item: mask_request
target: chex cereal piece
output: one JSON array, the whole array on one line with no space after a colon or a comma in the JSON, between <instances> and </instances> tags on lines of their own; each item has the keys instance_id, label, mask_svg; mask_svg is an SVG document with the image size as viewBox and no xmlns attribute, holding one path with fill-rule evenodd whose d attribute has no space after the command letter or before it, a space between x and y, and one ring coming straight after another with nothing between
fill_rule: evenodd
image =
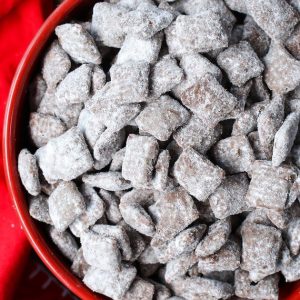
<instances>
[{"instance_id":1,"label":"chex cereal piece","mask_svg":"<svg viewBox=\"0 0 300 300\"><path fill-rule=\"evenodd\" d=\"M300 58L300 46L299 42L300 34L300 26L298 25L297 25L294 31L288 39L286 40L285 44L290 53L297 59L299 60Z\"/></svg>"},{"instance_id":2,"label":"chex cereal piece","mask_svg":"<svg viewBox=\"0 0 300 300\"><path fill-rule=\"evenodd\" d=\"M89 265L96 267L102 270L110 270L113 274L121 269L121 253L120 253L117 240L113 237L109 236L104 236L90 230L83 233L80 238L81 243L83 251L84 258Z\"/></svg>"},{"instance_id":3,"label":"chex cereal piece","mask_svg":"<svg viewBox=\"0 0 300 300\"><path fill-rule=\"evenodd\" d=\"M103 124L102 120L98 115L93 113L86 109L83 109L80 113L78 121L78 127L82 133L88 145L92 148L93 148L96 142L100 136L105 130L107 128Z\"/></svg>"},{"instance_id":4,"label":"chex cereal piece","mask_svg":"<svg viewBox=\"0 0 300 300\"><path fill-rule=\"evenodd\" d=\"M101 294L111 298L114 300L120 300L125 294L128 289L135 278L137 272L135 267L127 264L123 264L121 270L117 272L113 272L109 270L104 271L96 267L91 267L85 275L83 280L86 285L93 291Z\"/></svg>"},{"instance_id":5,"label":"chex cereal piece","mask_svg":"<svg viewBox=\"0 0 300 300\"><path fill-rule=\"evenodd\" d=\"M180 277L184 276L187 272L193 265L197 263L198 259L194 252L193 250L193 252L182 254L181 256L177 257L174 259L169 261L166 265L166 269L164 277L166 281L166 282L170 283Z\"/></svg>"},{"instance_id":6,"label":"chex cereal piece","mask_svg":"<svg viewBox=\"0 0 300 300\"><path fill-rule=\"evenodd\" d=\"M183 148L191 147L200 153L206 153L211 147L214 144L218 141L222 133L222 125L218 124L214 127L208 126L208 124L194 114L192 114L188 122L177 130L173 135L174 140Z\"/></svg>"},{"instance_id":7,"label":"chex cereal piece","mask_svg":"<svg viewBox=\"0 0 300 300\"><path fill-rule=\"evenodd\" d=\"M153 247L150 245L149 244L141 254L138 259L139 263L146 265L155 264L159 263L159 261L157 257Z\"/></svg>"},{"instance_id":8,"label":"chex cereal piece","mask_svg":"<svg viewBox=\"0 0 300 300\"><path fill-rule=\"evenodd\" d=\"M132 187L131 183L123 178L121 172L117 172L110 171L106 172L100 172L92 174L86 174L82 177L82 181L91 186L103 189L109 191L117 191L130 189Z\"/></svg>"},{"instance_id":9,"label":"chex cereal piece","mask_svg":"<svg viewBox=\"0 0 300 300\"><path fill-rule=\"evenodd\" d=\"M257 160L266 160L271 157L269 156L271 155L267 155L264 147L262 147L259 137L259 135L258 131L254 131L248 134L248 139L250 143L254 153L256 161Z\"/></svg>"},{"instance_id":10,"label":"chex cereal piece","mask_svg":"<svg viewBox=\"0 0 300 300\"><path fill-rule=\"evenodd\" d=\"M272 160L272 166L279 166L286 159L290 152L294 143L298 131L298 127L300 119L300 112L291 112L286 118L282 125L279 129L275 135L274 142Z\"/></svg>"},{"instance_id":11,"label":"chex cereal piece","mask_svg":"<svg viewBox=\"0 0 300 300\"><path fill-rule=\"evenodd\" d=\"M296 255L295 256L299 254L300 246L300 218L296 218L296 219L290 221L289 225L288 223L287 233L288 245L292 255Z\"/></svg>"},{"instance_id":12,"label":"chex cereal piece","mask_svg":"<svg viewBox=\"0 0 300 300\"><path fill-rule=\"evenodd\" d=\"M234 271L240 266L241 250L239 244L233 241L229 240L219 251L209 256L205 257L199 258L198 263L198 268L199 272L204 274L212 272L230 271Z\"/></svg>"},{"instance_id":13,"label":"chex cereal piece","mask_svg":"<svg viewBox=\"0 0 300 300\"><path fill-rule=\"evenodd\" d=\"M185 299L193 300L202 299L227 299L231 297L234 293L234 289L232 285L228 283L223 282L212 279L202 277L194 276L192 277L185 277L179 278L172 282L172 287L177 295L181 296Z\"/></svg>"},{"instance_id":14,"label":"chex cereal piece","mask_svg":"<svg viewBox=\"0 0 300 300\"><path fill-rule=\"evenodd\" d=\"M272 209L283 210L285 207L291 187L293 183L296 179L297 175L294 169L288 165L284 165L277 167L272 166L271 162L267 161L255 161L252 168L251 173L252 178L249 187L246 197L246 201L247 201L250 207L263 207Z\"/></svg>"},{"instance_id":15,"label":"chex cereal piece","mask_svg":"<svg viewBox=\"0 0 300 300\"><path fill-rule=\"evenodd\" d=\"M270 39L266 33L258 26L252 18L248 15L245 19L243 29L243 40L244 40L248 41L259 57L263 57L268 51L270 43ZM240 1L243 2L245 1Z\"/></svg>"},{"instance_id":16,"label":"chex cereal piece","mask_svg":"<svg viewBox=\"0 0 300 300\"><path fill-rule=\"evenodd\" d=\"M247 226L250 224L259 224L267 226L274 226L268 217L267 213L267 209L261 208L256 208L256 209L250 212L247 216L245 220L243 221L240 229L241 229L245 226Z\"/></svg>"},{"instance_id":17,"label":"chex cereal piece","mask_svg":"<svg viewBox=\"0 0 300 300\"><path fill-rule=\"evenodd\" d=\"M270 90L280 94L283 94L293 90L300 84L300 62L293 57L284 47L277 42L273 41L270 46L269 52L267 54L264 58L265 69L264 78L266 83ZM281 75L284 74L284 76Z\"/></svg>"},{"instance_id":18,"label":"chex cereal piece","mask_svg":"<svg viewBox=\"0 0 300 300\"><path fill-rule=\"evenodd\" d=\"M244 0L224 0L227 6L232 10L242 13L247 14L247 10L246 5Z\"/></svg>"},{"instance_id":19,"label":"chex cereal piece","mask_svg":"<svg viewBox=\"0 0 300 300\"><path fill-rule=\"evenodd\" d=\"M155 232L155 226L152 219L148 213L145 208L153 204L153 195L151 191L135 189L132 190L121 197L119 208L122 215L126 223L139 232L145 235L149 236L153 236Z\"/></svg>"},{"instance_id":20,"label":"chex cereal piece","mask_svg":"<svg viewBox=\"0 0 300 300\"><path fill-rule=\"evenodd\" d=\"M112 155L117 151L122 148L125 138L125 134L124 130L122 130L114 132L108 129L102 133L96 142L93 149L94 158L97 160L97 167L96 169L100 170L109 164L112 158Z\"/></svg>"},{"instance_id":21,"label":"chex cereal piece","mask_svg":"<svg viewBox=\"0 0 300 300\"><path fill-rule=\"evenodd\" d=\"M272 209L267 209L267 216L272 223L278 228L281 229L285 229L288 225L290 218L290 213L289 215L288 211L279 211Z\"/></svg>"},{"instance_id":22,"label":"chex cereal piece","mask_svg":"<svg viewBox=\"0 0 300 300\"><path fill-rule=\"evenodd\" d=\"M222 21L219 15L209 10L202 10L196 15L181 15L165 30L166 36L166 41L169 49L169 53L175 56L190 52L208 52L208 51L228 46L228 37L226 33L226 28L223 27Z\"/></svg>"},{"instance_id":23,"label":"chex cereal piece","mask_svg":"<svg viewBox=\"0 0 300 300\"><path fill-rule=\"evenodd\" d=\"M250 299L257 299L261 300L265 299L276 300L278 299L278 293L279 295L278 286L279 278L278 274L271 275L266 277L257 283L252 285L252 281L249 277L249 272L239 269L235 271L235 292L238 297Z\"/></svg>"},{"instance_id":24,"label":"chex cereal piece","mask_svg":"<svg viewBox=\"0 0 300 300\"><path fill-rule=\"evenodd\" d=\"M186 229L181 232L171 240L162 246L166 248L165 249L156 253L156 247L154 250L158 259L160 263L166 263L170 260L175 258L183 254L191 252L195 249L204 234L206 230L206 224L200 224Z\"/></svg>"},{"instance_id":25,"label":"chex cereal piece","mask_svg":"<svg viewBox=\"0 0 300 300\"><path fill-rule=\"evenodd\" d=\"M33 197L30 198L29 203L29 212L31 216L32 217L37 220L48 224L53 225L53 223L50 217L49 210L48 199L45 195L41 194L40 195Z\"/></svg>"},{"instance_id":26,"label":"chex cereal piece","mask_svg":"<svg viewBox=\"0 0 300 300\"><path fill-rule=\"evenodd\" d=\"M204 257L211 255L217 252L226 243L231 232L231 223L229 218L221 220L219 220L214 223L210 226L209 226L207 234L200 242L195 251L197 256Z\"/></svg>"},{"instance_id":27,"label":"chex cereal piece","mask_svg":"<svg viewBox=\"0 0 300 300\"><path fill-rule=\"evenodd\" d=\"M29 130L30 136L35 146L40 147L44 146L52 138L57 137L64 133L67 129L65 125L59 118L49 115L38 113L31 113L29 119Z\"/></svg>"},{"instance_id":28,"label":"chex cereal piece","mask_svg":"<svg viewBox=\"0 0 300 300\"><path fill-rule=\"evenodd\" d=\"M225 118L227 114L231 112L238 103L237 99L230 93L225 90L220 84L214 76L208 73L201 78L196 84L186 90L182 95L181 99L184 105L190 109L207 124L216 125L220 121Z\"/></svg>"},{"instance_id":29,"label":"chex cereal piece","mask_svg":"<svg viewBox=\"0 0 300 300\"><path fill-rule=\"evenodd\" d=\"M116 224L121 221L122 217L122 216L119 209L119 198L112 193L107 191L101 188L99 193L102 200L104 201L106 210L105 211L106 216L109 221L113 224Z\"/></svg>"},{"instance_id":30,"label":"chex cereal piece","mask_svg":"<svg viewBox=\"0 0 300 300\"><path fill-rule=\"evenodd\" d=\"M284 119L284 105L285 101L284 97L279 95L275 95L270 103L266 107L259 116L257 120L257 124L259 139L261 146L266 153L269 158L271 157L271 153L272 151L274 138L276 133L282 124Z\"/></svg>"},{"instance_id":31,"label":"chex cereal piece","mask_svg":"<svg viewBox=\"0 0 300 300\"><path fill-rule=\"evenodd\" d=\"M153 180L152 182L154 189L161 191L163 191L170 187L170 179L168 175L169 171L170 162L171 158L168 150L162 150L158 156L157 161L155 167Z\"/></svg>"},{"instance_id":32,"label":"chex cereal piece","mask_svg":"<svg viewBox=\"0 0 300 300\"><path fill-rule=\"evenodd\" d=\"M22 149L19 154L18 159L18 171L23 185L29 194L36 196L41 192L41 187L39 177L39 170L37 164L37 160L35 156L30 153L28 149Z\"/></svg>"},{"instance_id":33,"label":"chex cereal piece","mask_svg":"<svg viewBox=\"0 0 300 300\"><path fill-rule=\"evenodd\" d=\"M242 241L243 245L242 250L242 266L241 266L243 270L249 271L249 276L251 280L256 282L260 280L269 275L274 274L277 270L277 262L282 244L281 231L272 227L259 224L247 224L247 226L243 226L241 231L242 235Z\"/></svg>"},{"instance_id":34,"label":"chex cereal piece","mask_svg":"<svg viewBox=\"0 0 300 300\"><path fill-rule=\"evenodd\" d=\"M170 97L165 95L160 97L157 101L148 104L143 111L139 114L135 120L139 128L144 131L149 133L159 140L164 141L168 140L173 131L183 124L188 120L189 116L189 112L178 102Z\"/></svg>"},{"instance_id":35,"label":"chex cereal piece","mask_svg":"<svg viewBox=\"0 0 300 300\"><path fill-rule=\"evenodd\" d=\"M143 3L152 4L152 5L156 3L152 0L117 0L114 2L117 2L119 6L120 5L130 10L134 10L137 9L138 6Z\"/></svg>"},{"instance_id":36,"label":"chex cereal piece","mask_svg":"<svg viewBox=\"0 0 300 300\"><path fill-rule=\"evenodd\" d=\"M125 31L123 25L126 19L128 10L121 6L108 3L104 2L100 2L95 4L93 11L91 29L92 33L95 37L96 41L98 41L109 47L114 47L119 48L121 47L125 37Z\"/></svg>"},{"instance_id":37,"label":"chex cereal piece","mask_svg":"<svg viewBox=\"0 0 300 300\"><path fill-rule=\"evenodd\" d=\"M50 46L43 59L42 72L43 77L45 80L48 88L55 88L58 83L67 75L71 67L71 62L67 54L61 47L58 41L56 39Z\"/></svg>"},{"instance_id":38,"label":"chex cereal piece","mask_svg":"<svg viewBox=\"0 0 300 300\"><path fill-rule=\"evenodd\" d=\"M52 221L56 229L61 232L67 229L68 226L80 215L85 212L85 204L84 199L82 195L78 190L74 182L70 181L68 182L61 182L53 192L50 196L48 201L49 205L49 213Z\"/></svg>"},{"instance_id":39,"label":"chex cereal piece","mask_svg":"<svg viewBox=\"0 0 300 300\"><path fill-rule=\"evenodd\" d=\"M153 64L157 61L158 57L160 51L163 38L163 34L159 32L151 38L146 40L130 34L126 36L125 40L118 54L117 58L116 63L122 63L130 61L130 60L135 61L142 61L147 62Z\"/></svg>"},{"instance_id":40,"label":"chex cereal piece","mask_svg":"<svg viewBox=\"0 0 300 300\"><path fill-rule=\"evenodd\" d=\"M137 277L133 282L130 287L128 291L126 293L122 298L122 300L142 300L140 299L147 300L151 300L153 299L154 291L155 289L153 284L147 281Z\"/></svg>"},{"instance_id":41,"label":"chex cereal piece","mask_svg":"<svg viewBox=\"0 0 300 300\"><path fill-rule=\"evenodd\" d=\"M37 74L32 81L29 86L29 97L30 107L32 111L35 111L38 107L47 89L47 85L45 81L42 76L43 75Z\"/></svg>"},{"instance_id":42,"label":"chex cereal piece","mask_svg":"<svg viewBox=\"0 0 300 300\"><path fill-rule=\"evenodd\" d=\"M183 187L193 196L200 201L205 201L215 190L219 186L223 180L225 176L225 172L220 168L216 166L205 157L197 152L191 148L186 148L188 149L184 149L182 153L176 162L174 166L174 175L179 184Z\"/></svg>"},{"instance_id":43,"label":"chex cereal piece","mask_svg":"<svg viewBox=\"0 0 300 300\"><path fill-rule=\"evenodd\" d=\"M87 229L92 225L93 225L104 215L105 211L105 206L103 200L99 196L95 190L91 187L83 183L80 190L85 200L86 206L86 210L69 226L71 231L75 236L80 237L81 233Z\"/></svg>"},{"instance_id":44,"label":"chex cereal piece","mask_svg":"<svg viewBox=\"0 0 300 300\"><path fill-rule=\"evenodd\" d=\"M156 225L156 232L151 242L152 245L155 246L171 239L193 222L199 217L199 214L192 198L187 192L180 188L169 192L161 193L158 195L155 204L154 204L157 212Z\"/></svg>"},{"instance_id":45,"label":"chex cereal piece","mask_svg":"<svg viewBox=\"0 0 300 300\"><path fill-rule=\"evenodd\" d=\"M219 54L217 58L218 65L223 69L224 69L232 83L237 86L241 86L246 83L250 79L256 77L260 75L264 69L264 65L259 59L257 55L252 48L250 44L246 41L241 41L239 44L231 46Z\"/></svg>"},{"instance_id":46,"label":"chex cereal piece","mask_svg":"<svg viewBox=\"0 0 300 300\"><path fill-rule=\"evenodd\" d=\"M165 55L154 65L150 75L151 79L151 94L158 97L167 92L168 92L182 81L184 76L183 71L177 64L177 61L169 55Z\"/></svg>"},{"instance_id":47,"label":"chex cereal piece","mask_svg":"<svg viewBox=\"0 0 300 300\"><path fill-rule=\"evenodd\" d=\"M65 23L67 24L60 25L56 27L55 32L63 49L65 50L76 63L87 63L100 64L102 60L101 55L92 37L88 31L83 28L80 24L70 23Z\"/></svg>"},{"instance_id":48,"label":"chex cereal piece","mask_svg":"<svg viewBox=\"0 0 300 300\"><path fill-rule=\"evenodd\" d=\"M180 62L180 66L183 70L186 78L172 90L175 95L180 98L183 92L187 89L194 85L199 80L207 73L209 73L216 77L217 81L221 81L222 77L222 72L217 66L212 63L205 57L197 53L188 53L181 56Z\"/></svg>"},{"instance_id":49,"label":"chex cereal piece","mask_svg":"<svg viewBox=\"0 0 300 300\"><path fill-rule=\"evenodd\" d=\"M44 177L49 183L54 182L60 179L67 181L74 179L81 175L90 169L93 164L93 160L82 135L77 127L73 127L59 137L53 138L44 146L38 149L36 152L38 163L43 172Z\"/></svg>"},{"instance_id":50,"label":"chex cereal piece","mask_svg":"<svg viewBox=\"0 0 300 300\"><path fill-rule=\"evenodd\" d=\"M73 261L76 256L78 250L78 246L76 241L72 235L68 232L67 231L63 232L58 231L55 227L51 226L50 230L49 231L50 236L53 242L58 248L64 256L68 258L69 260Z\"/></svg>"},{"instance_id":51,"label":"chex cereal piece","mask_svg":"<svg viewBox=\"0 0 300 300\"><path fill-rule=\"evenodd\" d=\"M287 257L283 257L282 261L281 262L281 269L280 269L282 273L285 278L286 282L290 282L299 280L300 278L300 255L296 256L297 257L292 258L289 252L289 250L287 250L287 254L284 255Z\"/></svg>"},{"instance_id":52,"label":"chex cereal piece","mask_svg":"<svg viewBox=\"0 0 300 300\"><path fill-rule=\"evenodd\" d=\"M58 86L55 94L57 103L60 105L66 105L86 102L89 97L91 83L92 65L84 64L79 67L68 74L61 82Z\"/></svg>"},{"instance_id":53,"label":"chex cereal piece","mask_svg":"<svg viewBox=\"0 0 300 300\"><path fill-rule=\"evenodd\" d=\"M246 173L241 173L236 175L228 176L209 198L210 205L213 211L216 218L221 219L228 217L228 216L238 214L246 210L247 210L248 206L245 200L245 197L248 190L249 182Z\"/></svg>"},{"instance_id":54,"label":"chex cereal piece","mask_svg":"<svg viewBox=\"0 0 300 300\"><path fill-rule=\"evenodd\" d=\"M213 148L213 154L215 159L219 166L223 168L227 173L232 174L248 171L250 170L252 165L255 160L254 154L248 139L246 136L233 136L219 141Z\"/></svg>"},{"instance_id":55,"label":"chex cereal piece","mask_svg":"<svg viewBox=\"0 0 300 300\"><path fill-rule=\"evenodd\" d=\"M157 140L153 137L141 136L130 134L127 139L126 146L126 150L124 159L122 167L122 176L126 179L131 181L133 186L141 186L146 184L151 181L152 173L156 159L158 155L159 148Z\"/></svg>"},{"instance_id":56,"label":"chex cereal piece","mask_svg":"<svg viewBox=\"0 0 300 300\"><path fill-rule=\"evenodd\" d=\"M128 13L126 21L124 25L125 26L125 30L127 34L134 34L142 38L146 39L150 38L155 34L160 31L169 26L172 21L174 17L173 14L165 10L163 10L154 5L145 2L138 5L137 9Z\"/></svg>"},{"instance_id":57,"label":"chex cereal piece","mask_svg":"<svg viewBox=\"0 0 300 300\"><path fill-rule=\"evenodd\" d=\"M94 65L93 69L91 86L92 94L94 94L99 90L103 88L106 82L106 75L102 68L100 66L96 65Z\"/></svg>"},{"instance_id":58,"label":"chex cereal piece","mask_svg":"<svg viewBox=\"0 0 300 300\"><path fill-rule=\"evenodd\" d=\"M254 20L272 39L277 40L285 40L291 33L294 27L298 23L299 19L296 12L286 1L282 0L273 0L269 1L259 0L250 0L245 1L247 12Z\"/></svg>"},{"instance_id":59,"label":"chex cereal piece","mask_svg":"<svg viewBox=\"0 0 300 300\"><path fill-rule=\"evenodd\" d=\"M113 154L111 163L109 169L111 171L120 171L122 170L122 166L123 162L125 156L126 148L124 147Z\"/></svg>"},{"instance_id":60,"label":"chex cereal piece","mask_svg":"<svg viewBox=\"0 0 300 300\"><path fill-rule=\"evenodd\" d=\"M83 279L84 276L87 272L90 266L88 265L83 256L83 252L81 247L77 252L76 255L73 260L71 267L71 271L75 274L80 278Z\"/></svg>"}]
</instances>

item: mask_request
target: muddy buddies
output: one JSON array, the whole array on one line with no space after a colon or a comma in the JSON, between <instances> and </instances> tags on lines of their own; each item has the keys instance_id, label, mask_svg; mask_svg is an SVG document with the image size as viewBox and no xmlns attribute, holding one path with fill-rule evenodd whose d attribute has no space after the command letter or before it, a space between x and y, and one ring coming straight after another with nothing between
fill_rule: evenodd
<instances>
[{"instance_id":1,"label":"muddy buddies","mask_svg":"<svg viewBox=\"0 0 300 300\"><path fill-rule=\"evenodd\" d=\"M54 39L42 58L40 71L32 81L28 92L31 110L28 121L28 145L18 153L18 167L20 178L28 193L29 213L35 219L44 223L53 242L70 263L70 269L92 290L116 300L138 300L265 299L278 300L280 280L286 282L300 280L300 131L298 127L300 119L300 2L287 0L112 0L94 4L91 19L84 22L73 21L57 26Z\"/></svg>"}]
</instances>

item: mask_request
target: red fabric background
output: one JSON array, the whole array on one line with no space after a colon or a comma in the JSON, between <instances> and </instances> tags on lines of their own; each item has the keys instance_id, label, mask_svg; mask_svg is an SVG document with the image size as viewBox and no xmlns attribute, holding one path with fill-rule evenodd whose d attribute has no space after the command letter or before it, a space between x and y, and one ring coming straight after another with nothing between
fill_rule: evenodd
<instances>
[{"instance_id":1,"label":"red fabric background","mask_svg":"<svg viewBox=\"0 0 300 300\"><path fill-rule=\"evenodd\" d=\"M30 248L19 222L6 188L3 171L2 152L0 147L0 255L0 300L8 300L14 298L19 300L26 299L41 299L41 292L46 290L38 282L43 280L42 276L37 280L32 280L38 276L33 276L31 281L28 281L33 268L37 268L37 259L28 263L25 273L20 282L19 280L28 261L28 255ZM4 110L12 79L19 62L24 52L35 34L42 24L45 18L51 11L53 7L53 0L1 0L0 7L0 136L2 141L3 122ZM66 292L64 292L64 297L59 297L54 294L45 293L52 298L43 297L43 299L66 299ZM42 272L43 275L48 272Z\"/></svg>"}]
</instances>

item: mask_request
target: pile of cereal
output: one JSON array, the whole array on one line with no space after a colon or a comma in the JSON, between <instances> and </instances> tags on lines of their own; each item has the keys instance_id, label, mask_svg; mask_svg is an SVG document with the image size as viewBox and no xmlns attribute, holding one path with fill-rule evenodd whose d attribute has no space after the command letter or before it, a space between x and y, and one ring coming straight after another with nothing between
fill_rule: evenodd
<instances>
[{"instance_id":1,"label":"pile of cereal","mask_svg":"<svg viewBox=\"0 0 300 300\"><path fill-rule=\"evenodd\" d=\"M56 37L43 58L41 71L32 82L29 95L32 112L29 119L30 150L24 149L19 153L18 166L22 183L30 195L29 210L32 217L45 223L55 245L71 262L71 269L92 290L117 300L172 300L227 299L234 296L252 299L278 299L278 283L281 275L284 281L300 280L300 132L298 128L300 110L300 1L288 0L131 0L112 0L98 3L93 7L92 19L85 22L72 22L58 26L55 31Z\"/></svg>"}]
</instances>

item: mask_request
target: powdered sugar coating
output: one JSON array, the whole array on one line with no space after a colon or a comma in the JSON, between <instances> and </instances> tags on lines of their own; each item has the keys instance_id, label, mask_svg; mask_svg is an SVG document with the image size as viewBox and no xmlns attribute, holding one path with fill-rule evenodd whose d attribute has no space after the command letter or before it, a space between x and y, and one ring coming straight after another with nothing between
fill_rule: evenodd
<instances>
[{"instance_id":1,"label":"powdered sugar coating","mask_svg":"<svg viewBox=\"0 0 300 300\"><path fill-rule=\"evenodd\" d=\"M254 154L248 139L244 136L234 136L221 140L214 146L213 150L213 154L216 161L220 167L221 167L230 174L233 174L242 172L249 171L255 159Z\"/></svg>"},{"instance_id":2,"label":"powdered sugar coating","mask_svg":"<svg viewBox=\"0 0 300 300\"><path fill-rule=\"evenodd\" d=\"M64 133L67 129L65 125L61 120L56 117L49 115L38 113L31 113L29 119L29 125L30 137L35 145L35 146L40 147L44 146L51 139L59 136Z\"/></svg>"},{"instance_id":3,"label":"powdered sugar coating","mask_svg":"<svg viewBox=\"0 0 300 300\"><path fill-rule=\"evenodd\" d=\"M122 300L142 300L140 299L147 300L151 300L153 299L154 291L154 285L151 283L147 281L140 278L136 278L131 285L129 289L123 297Z\"/></svg>"},{"instance_id":4,"label":"powdered sugar coating","mask_svg":"<svg viewBox=\"0 0 300 300\"><path fill-rule=\"evenodd\" d=\"M39 177L39 170L37 164L37 160L35 156L30 153L28 149L22 149L18 157L18 171L23 185L29 194L36 196L41 192L41 187Z\"/></svg>"},{"instance_id":5,"label":"powdered sugar coating","mask_svg":"<svg viewBox=\"0 0 300 300\"><path fill-rule=\"evenodd\" d=\"M119 209L119 198L112 193L107 191L101 188L99 193L101 197L105 204L106 211L105 212L107 219L113 224L115 224L121 221L122 217L122 216Z\"/></svg>"},{"instance_id":6,"label":"powdered sugar coating","mask_svg":"<svg viewBox=\"0 0 300 300\"><path fill-rule=\"evenodd\" d=\"M225 176L225 172L220 168L209 161L208 159L191 148L186 148L188 149L184 149L178 160L176 162L174 166L174 175L179 184L183 187L192 195L199 201L205 201L215 190L219 186L223 180Z\"/></svg>"},{"instance_id":7,"label":"powdered sugar coating","mask_svg":"<svg viewBox=\"0 0 300 300\"><path fill-rule=\"evenodd\" d=\"M206 257L215 253L219 250L221 249L221 248L227 241L231 232L231 222L229 218L217 221L211 225L208 229L207 235L202 239L197 247L195 252L198 257Z\"/></svg>"},{"instance_id":8,"label":"powdered sugar coating","mask_svg":"<svg viewBox=\"0 0 300 300\"><path fill-rule=\"evenodd\" d=\"M259 135L258 131L254 131L249 134L248 135L248 139L250 143L254 153L256 161L257 160L266 160L270 157L267 155L266 156L265 148L262 147L259 137Z\"/></svg>"},{"instance_id":9,"label":"powdered sugar coating","mask_svg":"<svg viewBox=\"0 0 300 300\"><path fill-rule=\"evenodd\" d=\"M87 272L90 266L88 265L83 256L83 252L81 247L77 252L75 258L74 256L73 262L71 268L72 272L78 276L79 278L83 279L84 276Z\"/></svg>"},{"instance_id":10,"label":"powdered sugar coating","mask_svg":"<svg viewBox=\"0 0 300 300\"><path fill-rule=\"evenodd\" d=\"M155 168L153 179L153 185L154 189L161 191L163 191L170 187L170 179L168 175L169 171L170 161L171 158L168 150L162 150L158 156Z\"/></svg>"},{"instance_id":11,"label":"powdered sugar coating","mask_svg":"<svg viewBox=\"0 0 300 300\"><path fill-rule=\"evenodd\" d=\"M47 89L47 85L45 81L42 76L42 75L39 74L35 76L35 77L32 81L29 87L29 96L30 106L31 110L35 111L39 105Z\"/></svg>"},{"instance_id":12,"label":"powdered sugar coating","mask_svg":"<svg viewBox=\"0 0 300 300\"><path fill-rule=\"evenodd\" d=\"M46 179L49 183L54 182L60 179L67 181L72 180L83 174L91 168L93 164L93 160L82 135L76 127L73 127L59 137L53 138L44 146L38 149L35 154L37 158L40 169L41 168Z\"/></svg>"},{"instance_id":13,"label":"powdered sugar coating","mask_svg":"<svg viewBox=\"0 0 300 300\"><path fill-rule=\"evenodd\" d=\"M300 222L300 218L296 218L296 219L290 221L289 225L288 223L287 233L288 245L290 250L293 256L294 255L295 256L299 254L300 246Z\"/></svg>"},{"instance_id":14,"label":"powdered sugar coating","mask_svg":"<svg viewBox=\"0 0 300 300\"><path fill-rule=\"evenodd\" d=\"M29 212L31 216L32 217L37 220L51 225L53 224L51 219L50 217L49 210L48 199L45 195L41 194L35 197L31 197L29 201Z\"/></svg>"},{"instance_id":15,"label":"powdered sugar coating","mask_svg":"<svg viewBox=\"0 0 300 300\"><path fill-rule=\"evenodd\" d=\"M112 171L120 171L122 170L122 166L125 154L126 148L124 147L116 152L112 157L112 162L111 162L109 170Z\"/></svg>"},{"instance_id":16,"label":"powdered sugar coating","mask_svg":"<svg viewBox=\"0 0 300 300\"><path fill-rule=\"evenodd\" d=\"M258 76L264 71L264 66L248 42L242 40L239 44L231 46L219 54L217 58L217 61L220 67L224 69L232 83L237 86L241 86L246 83L250 79Z\"/></svg>"},{"instance_id":17,"label":"powdered sugar coating","mask_svg":"<svg viewBox=\"0 0 300 300\"><path fill-rule=\"evenodd\" d=\"M85 203L84 199L82 195L78 190L74 182L69 181L67 182L61 182L54 191L53 191L48 200L49 206L49 213L54 226L58 231L62 232L80 215L85 212Z\"/></svg>"},{"instance_id":18,"label":"powdered sugar coating","mask_svg":"<svg viewBox=\"0 0 300 300\"><path fill-rule=\"evenodd\" d=\"M61 47L58 41L56 39L51 45L45 55L44 60L43 58L42 75L46 82L48 88L55 88L58 83L66 76L69 71L71 67L71 62L67 54Z\"/></svg>"},{"instance_id":19,"label":"powdered sugar coating","mask_svg":"<svg viewBox=\"0 0 300 300\"><path fill-rule=\"evenodd\" d=\"M148 104L135 120L139 128L144 131L149 133L159 140L164 141L168 140L173 131L183 124L187 121L189 117L189 113L180 103L168 96L162 96L156 101Z\"/></svg>"},{"instance_id":20,"label":"powdered sugar coating","mask_svg":"<svg viewBox=\"0 0 300 300\"><path fill-rule=\"evenodd\" d=\"M103 88L106 82L106 75L102 68L100 66L96 65L93 68L92 79L91 86L92 94L94 94L99 90Z\"/></svg>"}]
</instances>

